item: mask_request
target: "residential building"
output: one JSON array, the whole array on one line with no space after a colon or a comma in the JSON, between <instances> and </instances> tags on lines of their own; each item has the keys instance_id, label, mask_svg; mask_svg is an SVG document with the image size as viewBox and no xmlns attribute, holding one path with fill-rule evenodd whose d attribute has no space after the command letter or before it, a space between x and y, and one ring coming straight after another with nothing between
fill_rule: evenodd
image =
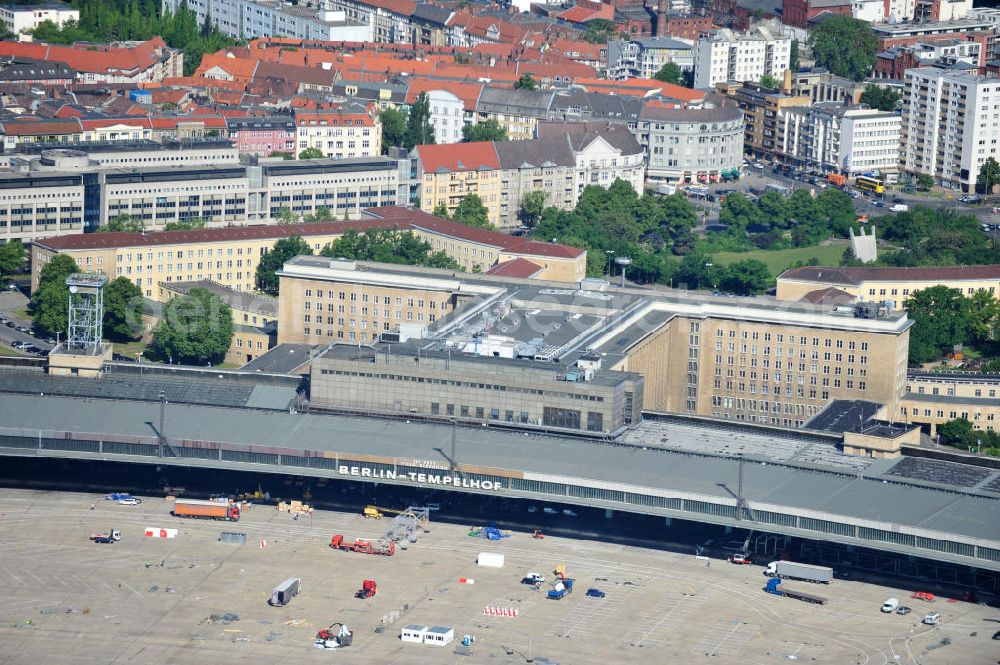
<instances>
[{"instance_id":1,"label":"residential building","mask_svg":"<svg viewBox=\"0 0 1000 665\"><path fill-rule=\"evenodd\" d=\"M297 236L304 238L316 252L351 229L361 233L369 229L393 229L409 231L431 244L434 251L443 251L470 272L476 264L486 269L520 260L531 262L542 269L536 278L564 282L579 281L585 277L587 251L554 243L540 242L470 227L414 210L390 206L366 210L363 219L348 221L210 228L196 230L146 233L80 233L34 240L31 251L32 289L37 288L39 272L55 254L68 254L83 270L101 272L111 279L126 275L143 289L145 297L155 300L162 298L158 285L164 283L210 280L240 291L253 291L257 263L279 239ZM82 206L82 182L76 190L66 191L60 200L67 200L66 207ZM32 184L22 177L21 189L26 195ZM31 200L34 206L51 206L40 198Z\"/></svg>"},{"instance_id":2,"label":"residential building","mask_svg":"<svg viewBox=\"0 0 1000 665\"><path fill-rule=\"evenodd\" d=\"M809 108L799 107L794 111L805 116L804 121L794 134L794 140L788 140L783 153L797 162L819 167L824 170L840 172L851 177L864 173L879 172L893 180L898 172L901 118L898 113L858 107L848 107L838 102L819 102Z\"/></svg>"},{"instance_id":3,"label":"residential building","mask_svg":"<svg viewBox=\"0 0 1000 665\"><path fill-rule=\"evenodd\" d=\"M904 83L901 140L901 165L903 170L915 175L924 174L932 176L938 184L968 192L974 191L980 168L987 158L996 156L1000 127L989 111L1000 105L1000 89L995 78L968 75L935 68L908 69Z\"/></svg>"},{"instance_id":4,"label":"residential building","mask_svg":"<svg viewBox=\"0 0 1000 665\"><path fill-rule=\"evenodd\" d=\"M972 74L979 73L979 64L982 60L982 43L955 39L950 39L928 43L917 43L893 47L877 54L875 78L900 81L904 79L906 70L921 67L934 67Z\"/></svg>"},{"instance_id":5,"label":"residential building","mask_svg":"<svg viewBox=\"0 0 1000 665\"><path fill-rule=\"evenodd\" d=\"M79 10L67 4L60 2L43 2L45 3L21 5L14 4L6 5L0 5L0 19L10 33L17 35L34 30L43 22L49 21L60 27L68 21L79 22Z\"/></svg>"},{"instance_id":6,"label":"residential building","mask_svg":"<svg viewBox=\"0 0 1000 665\"><path fill-rule=\"evenodd\" d=\"M943 286L960 291L964 295L970 296L981 290L996 295L1000 294L1000 265L984 265L980 266L934 266L901 268L883 267L826 267L810 266L790 269L778 275L776 297L780 300L800 300L810 293L827 288L836 288L859 300L883 303L891 310L902 310L907 299L918 291L938 286Z\"/></svg>"},{"instance_id":7,"label":"residential building","mask_svg":"<svg viewBox=\"0 0 1000 665\"><path fill-rule=\"evenodd\" d=\"M921 22L960 20L967 17L972 10L973 0L916 0L914 10L914 20Z\"/></svg>"},{"instance_id":8,"label":"residential building","mask_svg":"<svg viewBox=\"0 0 1000 665\"><path fill-rule=\"evenodd\" d=\"M608 45L608 62L607 66L609 77L618 80L630 78L653 78L666 63L674 63L683 71L691 71L694 67L694 46L691 40L669 37L656 37L654 38L634 39L630 41L611 41Z\"/></svg>"},{"instance_id":9,"label":"residential building","mask_svg":"<svg viewBox=\"0 0 1000 665\"><path fill-rule=\"evenodd\" d=\"M18 146L16 153L6 157L0 157L0 164L17 171L49 172L53 171L100 170L177 166L239 165L239 155L232 143L224 139L167 139L161 142L142 140L131 142L95 142L76 145L69 149L58 144L29 143Z\"/></svg>"},{"instance_id":10,"label":"residential building","mask_svg":"<svg viewBox=\"0 0 1000 665\"><path fill-rule=\"evenodd\" d=\"M851 5L851 17L871 23L878 23L885 20L885 0L852 0Z\"/></svg>"},{"instance_id":11,"label":"residential building","mask_svg":"<svg viewBox=\"0 0 1000 665\"><path fill-rule=\"evenodd\" d=\"M376 157L381 154L381 124L376 110L354 105L335 110L323 111L296 111L294 117L296 132L296 155L309 148L320 150L325 157L339 159L365 157Z\"/></svg>"},{"instance_id":12,"label":"residential building","mask_svg":"<svg viewBox=\"0 0 1000 665\"><path fill-rule=\"evenodd\" d=\"M296 155L297 128L293 117L277 116L265 117L247 116L245 117L234 117L226 119L229 136L234 143L239 154L268 157L276 153Z\"/></svg>"},{"instance_id":13,"label":"residential building","mask_svg":"<svg viewBox=\"0 0 1000 665\"><path fill-rule=\"evenodd\" d=\"M996 28L992 20L985 20L968 18L959 20L924 22L926 23L894 22L872 24L872 28L879 40L879 51L884 51L897 46L905 46L917 43L930 43L956 40L979 43L981 48L981 61L975 64L981 67L985 65L989 48L996 38ZM912 5L913 0L905 0Z\"/></svg>"},{"instance_id":14,"label":"residential building","mask_svg":"<svg viewBox=\"0 0 1000 665\"><path fill-rule=\"evenodd\" d=\"M529 140L535 138L538 119L547 118L555 92L548 90L533 90L486 87L483 88L476 102L475 120L477 124L490 120L494 120L505 129L509 140L514 141Z\"/></svg>"},{"instance_id":15,"label":"residential building","mask_svg":"<svg viewBox=\"0 0 1000 665\"><path fill-rule=\"evenodd\" d=\"M421 95L425 95L430 109L430 123L434 131L434 142L438 144L448 144L461 142L463 138L462 130L464 126L475 122L477 101L484 87L482 83L457 82L422 78L411 80L407 90L407 104L412 106Z\"/></svg>"},{"instance_id":16,"label":"residential building","mask_svg":"<svg viewBox=\"0 0 1000 665\"><path fill-rule=\"evenodd\" d=\"M812 27L811 21L822 14L851 16L853 11L853 0L782 0L782 22L788 25L803 29Z\"/></svg>"},{"instance_id":17,"label":"residential building","mask_svg":"<svg viewBox=\"0 0 1000 665\"><path fill-rule=\"evenodd\" d=\"M849 106L858 105L866 84L837 76L828 71L821 69L813 69L809 71L788 72L785 77L782 91L793 97L807 96L812 103L823 102L840 102Z\"/></svg>"},{"instance_id":18,"label":"residential building","mask_svg":"<svg viewBox=\"0 0 1000 665\"><path fill-rule=\"evenodd\" d=\"M917 0L885 0L885 8L884 10L885 20L889 23L897 24L911 21L915 17Z\"/></svg>"},{"instance_id":19,"label":"residential building","mask_svg":"<svg viewBox=\"0 0 1000 665\"><path fill-rule=\"evenodd\" d=\"M196 14L199 26L207 21L215 24L223 34L243 39L278 36L293 39L339 41L371 41L371 30L368 22L348 21L345 11L335 11L295 5L277 0L162 0L163 11L175 12L184 5Z\"/></svg>"},{"instance_id":20,"label":"residential building","mask_svg":"<svg viewBox=\"0 0 1000 665\"><path fill-rule=\"evenodd\" d=\"M183 76L183 50L168 48L161 37L155 37L144 42L129 42L106 44L79 44L67 46L4 41L0 42L0 57L26 57L51 62L60 62L74 69L79 83L141 83L161 81L165 78Z\"/></svg>"},{"instance_id":21,"label":"residential building","mask_svg":"<svg viewBox=\"0 0 1000 665\"><path fill-rule=\"evenodd\" d=\"M863 399L884 404L894 414L905 391L909 320L905 313L881 309L864 319L854 307L838 308L769 300L721 298L705 293L609 287L603 280L584 280L572 286L504 276L302 257L284 265L278 335L292 343L362 345L361 356L343 356L338 352L313 366L314 378L326 383L328 406L355 408L354 397L340 389L343 379L321 371L384 373L377 368L384 363L402 377L403 361L384 357L419 340L420 363L414 363L415 353L403 353L411 373L409 397L404 399L391 378L379 376L358 377L366 392L375 390L379 410L445 417L518 422L526 409L497 405L473 387L434 383L442 361L472 364L450 367L452 379L476 375L477 367L491 367L494 383L525 389L539 367L557 375L574 370L578 381L607 370L641 374L643 410L682 413L797 428L835 399ZM542 407L559 382L535 394ZM420 385L421 378L445 398L433 399ZM373 343L378 350L377 359L364 347ZM492 408L500 408L499 418L490 418ZM392 352L374 341L392 343ZM317 304L323 317L317 326Z\"/></svg>"},{"instance_id":22,"label":"residential building","mask_svg":"<svg viewBox=\"0 0 1000 665\"><path fill-rule=\"evenodd\" d=\"M769 27L758 26L745 33L736 33L727 29L720 30L710 36L697 40L694 50L694 87L698 89L714 89L717 84L731 81L740 82L759 82L763 76L768 75L780 81L789 67L791 39L773 32Z\"/></svg>"},{"instance_id":23,"label":"residential building","mask_svg":"<svg viewBox=\"0 0 1000 665\"><path fill-rule=\"evenodd\" d=\"M20 57L11 57L0 60L0 85L16 84L62 86L68 86L74 83L76 79L76 71L63 63L38 60ZM4 8L0 6L0 12Z\"/></svg>"},{"instance_id":24,"label":"residential building","mask_svg":"<svg viewBox=\"0 0 1000 665\"><path fill-rule=\"evenodd\" d=\"M743 157L744 115L737 103L722 96L709 95L703 103L682 108L650 102L645 105L636 124L636 137L647 153L647 176L650 181L675 183L694 182L718 182L722 177L738 175Z\"/></svg>"},{"instance_id":25,"label":"residential building","mask_svg":"<svg viewBox=\"0 0 1000 665\"><path fill-rule=\"evenodd\" d=\"M756 155L767 156L783 153L787 148L785 141L785 114L791 109L811 106L811 99L804 95L791 95L781 92L765 89L749 83L741 84L720 84L718 88L720 92L735 99L744 115L744 150Z\"/></svg>"},{"instance_id":26,"label":"residential building","mask_svg":"<svg viewBox=\"0 0 1000 665\"><path fill-rule=\"evenodd\" d=\"M644 152L626 127L584 125L566 126L556 123L548 130L539 125L539 138L529 141L477 142L452 145L418 145L412 154L416 162L416 178L420 183L420 206L423 211L432 212L441 204L452 214L467 194L477 194L487 210L489 223L502 228L517 227L519 206L524 195L530 191L541 190L547 193L547 205L572 210L580 193L589 184L607 188L618 179L626 180L637 192L642 190L644 179Z\"/></svg>"}]
</instances>

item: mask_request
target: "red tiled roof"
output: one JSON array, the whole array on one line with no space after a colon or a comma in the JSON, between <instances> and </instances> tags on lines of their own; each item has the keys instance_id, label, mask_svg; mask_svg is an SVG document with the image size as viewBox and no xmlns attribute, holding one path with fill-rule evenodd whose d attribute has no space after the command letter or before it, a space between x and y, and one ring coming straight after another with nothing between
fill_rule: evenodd
<instances>
[{"instance_id":1,"label":"red tiled roof","mask_svg":"<svg viewBox=\"0 0 1000 665\"><path fill-rule=\"evenodd\" d=\"M392 206L366 210L367 214L382 220L396 222L400 228L414 228L499 248L505 252L557 258L575 258L585 253L583 249L555 243L548 243L522 239L498 232L468 226L448 220L443 219L419 210Z\"/></svg>"},{"instance_id":2,"label":"red tiled roof","mask_svg":"<svg viewBox=\"0 0 1000 665\"><path fill-rule=\"evenodd\" d=\"M433 173L440 170L449 171L473 171L484 167L488 169L501 169L497 154L493 143L488 141L451 144L441 144L421 145L416 147L417 152L425 173Z\"/></svg>"},{"instance_id":3,"label":"red tiled roof","mask_svg":"<svg viewBox=\"0 0 1000 665\"><path fill-rule=\"evenodd\" d=\"M149 233L143 234L114 232L67 235L38 240L34 244L58 251L103 249L245 240L280 239L295 235L306 238L323 235L340 235L351 229L362 233L370 228L396 228L406 230L421 229L431 233L452 237L499 248L507 253L556 258L578 258L585 250L564 245L525 240L497 232L472 227L439 218L418 210L391 206L366 210L366 219L350 221L307 224L266 225Z\"/></svg>"},{"instance_id":4,"label":"red tiled roof","mask_svg":"<svg viewBox=\"0 0 1000 665\"><path fill-rule=\"evenodd\" d=\"M808 302L814 304L840 304L852 302L856 297L840 289L833 287L827 287L806 293L799 301Z\"/></svg>"},{"instance_id":5,"label":"red tiled roof","mask_svg":"<svg viewBox=\"0 0 1000 665\"><path fill-rule=\"evenodd\" d=\"M132 116L118 118L114 117L82 119L80 121L81 126L85 131L110 127L118 125L135 126L139 126L148 129L152 127L152 123L149 118L144 118Z\"/></svg>"},{"instance_id":6,"label":"red tiled roof","mask_svg":"<svg viewBox=\"0 0 1000 665\"><path fill-rule=\"evenodd\" d=\"M377 7L405 16L412 16L417 4L410 0L365 0L365 4L371 5Z\"/></svg>"},{"instance_id":7,"label":"red tiled roof","mask_svg":"<svg viewBox=\"0 0 1000 665\"><path fill-rule=\"evenodd\" d=\"M43 60L63 63L80 72L99 73L141 71L154 65L157 61L156 50L167 47L161 37L155 37L134 47L114 47L107 45L68 46L11 42L0 42L0 55L24 57L30 57Z\"/></svg>"},{"instance_id":8,"label":"red tiled roof","mask_svg":"<svg viewBox=\"0 0 1000 665\"><path fill-rule=\"evenodd\" d=\"M423 78L411 79L407 91L406 98L407 104L413 104L420 94L435 90L443 90L451 93L462 100L465 110L474 111L484 84L477 83L462 83Z\"/></svg>"},{"instance_id":9,"label":"red tiled roof","mask_svg":"<svg viewBox=\"0 0 1000 665\"><path fill-rule=\"evenodd\" d=\"M82 129L79 119L55 120L44 120L33 118L20 118L16 120L2 121L3 133L12 136L32 136L66 134L80 133Z\"/></svg>"},{"instance_id":10,"label":"red tiled roof","mask_svg":"<svg viewBox=\"0 0 1000 665\"><path fill-rule=\"evenodd\" d=\"M526 259L520 257L515 259L497 264L485 274L496 276L520 278L532 278L543 270L542 267Z\"/></svg>"},{"instance_id":11,"label":"red tiled roof","mask_svg":"<svg viewBox=\"0 0 1000 665\"><path fill-rule=\"evenodd\" d=\"M856 286L865 281L948 281L1000 279L1000 264L969 266L935 266L898 268L894 267L833 267L811 266L790 269L779 275L780 279L849 285Z\"/></svg>"}]
</instances>

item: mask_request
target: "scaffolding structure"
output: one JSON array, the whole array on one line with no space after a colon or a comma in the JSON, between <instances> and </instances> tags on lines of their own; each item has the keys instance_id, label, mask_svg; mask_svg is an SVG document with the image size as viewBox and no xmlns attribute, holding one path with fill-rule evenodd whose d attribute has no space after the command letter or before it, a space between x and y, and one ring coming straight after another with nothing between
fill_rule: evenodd
<instances>
[{"instance_id":1,"label":"scaffolding structure","mask_svg":"<svg viewBox=\"0 0 1000 665\"><path fill-rule=\"evenodd\" d=\"M82 273L74 273L67 277L66 281L69 291L68 322L68 332L66 342L66 350L71 353L98 354L101 350L101 337L103 317L103 288L108 279L104 274Z\"/></svg>"}]
</instances>

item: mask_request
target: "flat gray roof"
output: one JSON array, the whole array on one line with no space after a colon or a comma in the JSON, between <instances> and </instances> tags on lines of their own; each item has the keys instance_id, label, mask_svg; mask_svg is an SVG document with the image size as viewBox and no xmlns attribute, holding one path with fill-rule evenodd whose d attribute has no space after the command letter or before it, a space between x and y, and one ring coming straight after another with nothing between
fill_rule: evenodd
<instances>
[{"instance_id":1,"label":"flat gray roof","mask_svg":"<svg viewBox=\"0 0 1000 665\"><path fill-rule=\"evenodd\" d=\"M760 503L872 521L887 530L900 525L976 539L1000 541L1000 520L993 519L1000 504L997 499L899 482L864 477L860 474L816 470L760 461L744 464L744 495L751 509ZM688 492L725 500L734 498L739 468L736 459L643 448L611 445L581 440L512 432L489 428L458 428L457 435L458 461L462 464L517 470L561 477L626 484L676 492ZM410 464L416 459L447 463L443 450L451 450L451 426L316 414L293 414L232 408L169 404L165 427L169 438L271 446L358 455L398 457ZM156 436L149 423L158 421L158 403L119 401L28 395L5 395L0 402L0 426L25 430L50 430L148 437ZM730 432L720 431L718 437L730 436Z\"/></svg>"}]
</instances>

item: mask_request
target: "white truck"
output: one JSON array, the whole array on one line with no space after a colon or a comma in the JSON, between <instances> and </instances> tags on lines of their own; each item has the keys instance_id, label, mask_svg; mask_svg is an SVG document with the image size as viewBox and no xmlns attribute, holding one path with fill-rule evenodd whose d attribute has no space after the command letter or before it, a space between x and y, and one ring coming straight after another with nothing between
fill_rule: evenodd
<instances>
[{"instance_id":1,"label":"white truck","mask_svg":"<svg viewBox=\"0 0 1000 665\"><path fill-rule=\"evenodd\" d=\"M764 572L766 576L782 579L793 579L817 583L830 583L834 577L832 568L786 561L771 561Z\"/></svg>"}]
</instances>

